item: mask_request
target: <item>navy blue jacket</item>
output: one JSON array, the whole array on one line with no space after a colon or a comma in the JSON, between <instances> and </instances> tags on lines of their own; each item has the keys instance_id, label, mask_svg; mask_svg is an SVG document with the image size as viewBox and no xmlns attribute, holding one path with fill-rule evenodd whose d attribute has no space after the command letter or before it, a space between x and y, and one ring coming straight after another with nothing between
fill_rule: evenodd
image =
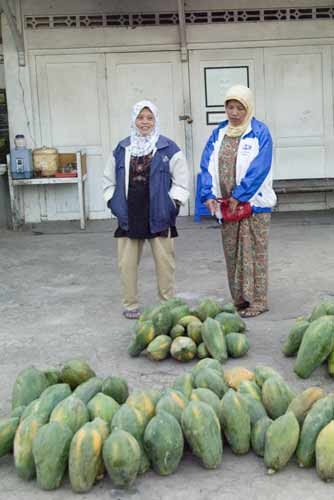
<instances>
[{"instance_id":1,"label":"navy blue jacket","mask_svg":"<svg viewBox=\"0 0 334 500\"><path fill-rule=\"evenodd\" d=\"M188 186L188 170L185 158L177 145L165 136L160 135L156 145L156 149L153 156L150 169L149 188L150 197L149 204L149 224L151 233L157 233L175 225L177 211L177 207L174 200L179 200L183 205L187 200L189 195ZM119 143L108 160L104 175L104 195L109 207L118 220L119 225L123 230L128 230L128 212L127 195L130 153L129 152L130 138L128 137Z\"/></svg>"}]
</instances>

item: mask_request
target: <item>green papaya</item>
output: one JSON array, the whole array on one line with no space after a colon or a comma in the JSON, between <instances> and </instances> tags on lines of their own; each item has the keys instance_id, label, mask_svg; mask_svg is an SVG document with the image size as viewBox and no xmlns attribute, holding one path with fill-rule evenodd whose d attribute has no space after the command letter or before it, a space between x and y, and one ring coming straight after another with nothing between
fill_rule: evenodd
<instances>
[{"instance_id":1,"label":"green papaya","mask_svg":"<svg viewBox=\"0 0 334 500\"><path fill-rule=\"evenodd\" d=\"M223 332L218 321L210 317L208 317L202 325L201 330L202 338L208 351L213 358L221 362L227 360L228 356L225 337Z\"/></svg>"},{"instance_id":2,"label":"green papaya","mask_svg":"<svg viewBox=\"0 0 334 500\"><path fill-rule=\"evenodd\" d=\"M303 378L309 377L317 367L323 363L333 350L334 346L334 316L323 316L313 321L305 331L297 356L294 367L294 370L297 375Z\"/></svg>"},{"instance_id":3,"label":"green papaya","mask_svg":"<svg viewBox=\"0 0 334 500\"><path fill-rule=\"evenodd\" d=\"M289 332L288 336L282 347L282 351L285 356L293 356L297 353L299 348L302 341L303 336L310 323L306 320L297 320L291 328Z\"/></svg>"},{"instance_id":4,"label":"green papaya","mask_svg":"<svg viewBox=\"0 0 334 500\"><path fill-rule=\"evenodd\" d=\"M32 451L36 468L37 485L44 490L52 490L59 487L66 471L68 462L69 451L73 433L66 425L64 426L57 422L52 422L42 426L39 430L32 444Z\"/></svg>"},{"instance_id":5,"label":"green papaya","mask_svg":"<svg viewBox=\"0 0 334 500\"><path fill-rule=\"evenodd\" d=\"M252 427L251 432L251 445L253 450L255 454L261 457L264 457L265 443L266 433L268 428L273 421L267 416L264 416L258 420Z\"/></svg>"},{"instance_id":6,"label":"green papaya","mask_svg":"<svg viewBox=\"0 0 334 500\"><path fill-rule=\"evenodd\" d=\"M334 481L334 420L331 420L320 432L317 438L316 443L315 453L316 457L316 467L317 473L320 478L325 481Z\"/></svg>"},{"instance_id":7,"label":"green papaya","mask_svg":"<svg viewBox=\"0 0 334 500\"><path fill-rule=\"evenodd\" d=\"M135 333L130 344L128 348L128 353L133 357L139 356L139 355L147 346L154 338L156 334L152 320L148 320L144 321L137 321L135 327Z\"/></svg>"},{"instance_id":8,"label":"green papaya","mask_svg":"<svg viewBox=\"0 0 334 500\"><path fill-rule=\"evenodd\" d=\"M270 474L280 470L287 464L294 453L298 444L300 429L298 421L292 412L288 412L279 417L268 427L265 440L264 461L268 469L268 473Z\"/></svg>"},{"instance_id":9,"label":"green papaya","mask_svg":"<svg viewBox=\"0 0 334 500\"><path fill-rule=\"evenodd\" d=\"M247 407L243 398L241 395L232 389L229 389L222 399L221 402L220 417L221 425L227 440L230 445L233 452L237 454L243 454L248 452L250 447L251 427L251 422Z\"/></svg>"},{"instance_id":10,"label":"green papaya","mask_svg":"<svg viewBox=\"0 0 334 500\"><path fill-rule=\"evenodd\" d=\"M147 426L144 435L144 446L152 465L153 469L160 475L168 475L173 473L177 468L183 455L184 441L181 427L178 421L173 415L161 409L150 421Z\"/></svg>"},{"instance_id":11,"label":"green papaya","mask_svg":"<svg viewBox=\"0 0 334 500\"><path fill-rule=\"evenodd\" d=\"M297 463L302 467L312 467L315 463L315 448L317 436L320 432L334 417L334 399L332 394L316 401L307 414L302 426L298 446L296 452Z\"/></svg>"},{"instance_id":12,"label":"green papaya","mask_svg":"<svg viewBox=\"0 0 334 500\"><path fill-rule=\"evenodd\" d=\"M182 415L182 429L186 439L194 455L200 459L203 466L208 469L213 469L218 467L222 463L223 448L223 444L219 420L211 406L202 401L191 401L187 406Z\"/></svg>"},{"instance_id":13,"label":"green papaya","mask_svg":"<svg viewBox=\"0 0 334 500\"><path fill-rule=\"evenodd\" d=\"M103 448L103 458L106 468L114 486L117 488L123 488L130 487L135 480L139 471L141 454L139 445L136 439L129 433L123 430L116 429L109 436L104 443Z\"/></svg>"}]
</instances>

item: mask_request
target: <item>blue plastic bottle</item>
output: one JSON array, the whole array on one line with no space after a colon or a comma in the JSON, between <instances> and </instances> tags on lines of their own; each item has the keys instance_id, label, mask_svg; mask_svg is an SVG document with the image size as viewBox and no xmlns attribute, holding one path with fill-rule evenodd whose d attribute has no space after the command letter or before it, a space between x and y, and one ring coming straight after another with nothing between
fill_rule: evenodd
<instances>
[{"instance_id":1,"label":"blue plastic bottle","mask_svg":"<svg viewBox=\"0 0 334 500\"><path fill-rule=\"evenodd\" d=\"M15 149L11 150L10 157L10 162L11 174L13 179L29 179L33 177L33 172L32 151L26 147L26 144L24 135L19 134L15 136Z\"/></svg>"}]
</instances>

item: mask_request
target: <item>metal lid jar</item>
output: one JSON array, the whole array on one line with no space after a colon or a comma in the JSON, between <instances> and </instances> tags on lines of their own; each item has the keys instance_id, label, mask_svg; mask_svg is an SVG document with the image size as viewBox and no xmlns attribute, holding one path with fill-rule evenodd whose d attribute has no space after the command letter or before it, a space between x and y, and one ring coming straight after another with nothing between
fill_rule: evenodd
<instances>
[{"instance_id":1,"label":"metal lid jar","mask_svg":"<svg viewBox=\"0 0 334 500\"><path fill-rule=\"evenodd\" d=\"M58 169L58 151L54 148L50 148L43 146L44 147L33 150L33 157L34 175L38 177L50 177L55 175Z\"/></svg>"}]
</instances>

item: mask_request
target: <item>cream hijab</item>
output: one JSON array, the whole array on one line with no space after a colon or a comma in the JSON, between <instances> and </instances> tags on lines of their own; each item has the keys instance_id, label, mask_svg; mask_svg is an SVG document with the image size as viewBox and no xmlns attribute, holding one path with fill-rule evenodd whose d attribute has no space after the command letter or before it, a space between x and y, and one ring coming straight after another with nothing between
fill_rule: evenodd
<instances>
[{"instance_id":1,"label":"cream hijab","mask_svg":"<svg viewBox=\"0 0 334 500\"><path fill-rule=\"evenodd\" d=\"M239 137L245 132L254 113L254 99L252 91L248 87L241 85L234 85L227 90L224 103L226 107L227 101L232 100L236 100L242 104L246 108L247 113L243 122L239 126L234 126L229 123L227 128L226 135L230 137Z\"/></svg>"}]
</instances>

